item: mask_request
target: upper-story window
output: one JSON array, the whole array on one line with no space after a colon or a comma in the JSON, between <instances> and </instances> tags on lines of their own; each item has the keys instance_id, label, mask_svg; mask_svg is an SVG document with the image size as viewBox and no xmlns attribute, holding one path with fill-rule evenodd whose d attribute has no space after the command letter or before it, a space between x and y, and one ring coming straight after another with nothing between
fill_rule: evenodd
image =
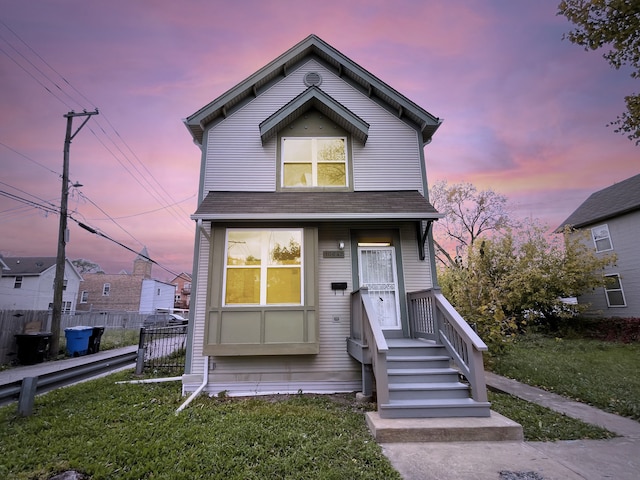
<instances>
[{"instance_id":1,"label":"upper-story window","mask_svg":"<svg viewBox=\"0 0 640 480\"><path fill-rule=\"evenodd\" d=\"M606 251L614 249L613 248L607 224L606 224L591 228L591 233L595 246L596 252L601 252Z\"/></svg>"},{"instance_id":2,"label":"upper-story window","mask_svg":"<svg viewBox=\"0 0 640 480\"><path fill-rule=\"evenodd\" d=\"M109 296L110 294L110 283L104 283L103 288L103 296Z\"/></svg>"},{"instance_id":3,"label":"upper-story window","mask_svg":"<svg viewBox=\"0 0 640 480\"><path fill-rule=\"evenodd\" d=\"M23 277L21 276L17 276L15 277L14 288L18 289L22 287L23 279Z\"/></svg>"},{"instance_id":4,"label":"upper-story window","mask_svg":"<svg viewBox=\"0 0 640 480\"><path fill-rule=\"evenodd\" d=\"M307 187L344 187L348 186L347 149L347 137L282 137L282 184L284 188Z\"/></svg>"},{"instance_id":5,"label":"upper-story window","mask_svg":"<svg viewBox=\"0 0 640 480\"><path fill-rule=\"evenodd\" d=\"M82 291L81 294L80 303L86 303L88 302L88 298L89 292L87 291Z\"/></svg>"}]
</instances>

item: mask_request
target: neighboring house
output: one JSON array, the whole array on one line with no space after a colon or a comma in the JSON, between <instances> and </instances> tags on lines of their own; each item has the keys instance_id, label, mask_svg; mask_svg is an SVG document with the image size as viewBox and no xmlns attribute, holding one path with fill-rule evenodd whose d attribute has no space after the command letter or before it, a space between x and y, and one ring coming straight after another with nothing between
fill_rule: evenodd
<instances>
[{"instance_id":1,"label":"neighboring house","mask_svg":"<svg viewBox=\"0 0 640 480\"><path fill-rule=\"evenodd\" d=\"M185 272L182 272L171 281L171 284L175 285L176 289L174 304L174 309L188 310L190 304L191 288L192 278L190 274Z\"/></svg>"},{"instance_id":2,"label":"neighboring house","mask_svg":"<svg viewBox=\"0 0 640 480\"><path fill-rule=\"evenodd\" d=\"M200 387L211 394L225 390L231 395L308 392L362 391L368 395L375 388L381 417L489 416L481 351L487 348L434 288L436 284L430 225L440 216L428 201L424 149L442 122L381 81L313 34L184 121L202 154L198 209L191 218L197 221L190 336L183 393L193 392ZM458 382L457 371L449 368L450 356L456 356L472 386L473 399L466 384ZM415 355L413 362L404 361L407 355Z\"/></svg>"},{"instance_id":3,"label":"neighboring house","mask_svg":"<svg viewBox=\"0 0 640 480\"><path fill-rule=\"evenodd\" d=\"M95 273L85 273L78 297L77 306L77 311L122 311L144 313L153 313L158 310L172 311L175 293L175 285L157 280L151 278L152 262L145 247L133 261L133 273L122 272L117 274Z\"/></svg>"},{"instance_id":4,"label":"neighboring house","mask_svg":"<svg viewBox=\"0 0 640 480\"><path fill-rule=\"evenodd\" d=\"M596 252L607 254L614 253L617 258L615 263L605 268L604 274L608 280L608 285L604 288L599 288L578 297L578 303L590 304L587 314L595 316L612 317L640 317L640 254L638 248L638 240L640 236L640 174L593 193L563 222L558 230L567 225L577 230L590 232L589 242Z\"/></svg>"},{"instance_id":5,"label":"neighboring house","mask_svg":"<svg viewBox=\"0 0 640 480\"><path fill-rule=\"evenodd\" d=\"M54 281L56 270L56 257L1 257L0 262L0 310L47 310L52 307L54 292ZM63 288L63 298L62 309L63 313L69 313L76 310L76 301L82 277L67 258L65 265Z\"/></svg>"}]
</instances>

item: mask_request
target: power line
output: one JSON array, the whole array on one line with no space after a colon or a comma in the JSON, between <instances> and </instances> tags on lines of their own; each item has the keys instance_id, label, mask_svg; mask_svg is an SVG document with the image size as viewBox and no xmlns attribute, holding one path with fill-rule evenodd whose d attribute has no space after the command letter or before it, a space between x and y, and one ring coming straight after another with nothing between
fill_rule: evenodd
<instances>
[{"instance_id":1,"label":"power line","mask_svg":"<svg viewBox=\"0 0 640 480\"><path fill-rule=\"evenodd\" d=\"M4 143L0 142L0 145L29 161L56 175L56 176L61 177L61 174L51 169L45 165L35 160L20 152L9 146Z\"/></svg>"}]
</instances>

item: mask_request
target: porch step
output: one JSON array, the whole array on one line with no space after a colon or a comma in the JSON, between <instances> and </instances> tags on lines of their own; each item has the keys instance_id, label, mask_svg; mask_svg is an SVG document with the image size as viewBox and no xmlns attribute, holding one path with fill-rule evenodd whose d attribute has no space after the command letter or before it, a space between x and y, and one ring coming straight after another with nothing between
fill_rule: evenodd
<instances>
[{"instance_id":1,"label":"porch step","mask_svg":"<svg viewBox=\"0 0 640 480\"><path fill-rule=\"evenodd\" d=\"M449 367L451 361L449 357L445 355L397 355L394 353L387 356L387 363L388 367L393 369L406 368L422 368L426 367L431 368L445 368Z\"/></svg>"},{"instance_id":2,"label":"porch step","mask_svg":"<svg viewBox=\"0 0 640 480\"><path fill-rule=\"evenodd\" d=\"M452 368L387 368L389 383L442 383L449 382L454 383L458 381L458 371Z\"/></svg>"},{"instance_id":3,"label":"porch step","mask_svg":"<svg viewBox=\"0 0 640 480\"><path fill-rule=\"evenodd\" d=\"M387 362L388 402L378 405L378 414L382 419L419 418L446 418L469 417L481 418L490 416L490 404L486 402L478 402L470 398L469 385L460 381L458 370L451 368L451 360L444 346L431 341L420 339L392 338L387 340L388 350L386 357Z\"/></svg>"},{"instance_id":4,"label":"porch step","mask_svg":"<svg viewBox=\"0 0 640 480\"><path fill-rule=\"evenodd\" d=\"M390 401L412 400L419 400L424 398L435 399L469 398L469 392L468 385L458 382L447 382L445 383L397 383L389 384L389 397Z\"/></svg>"},{"instance_id":5,"label":"porch step","mask_svg":"<svg viewBox=\"0 0 640 480\"><path fill-rule=\"evenodd\" d=\"M381 418L434 418L457 417L486 417L490 416L490 402L478 402L468 397L466 398L434 399L402 400L393 400L386 404L378 404L378 411Z\"/></svg>"}]
</instances>

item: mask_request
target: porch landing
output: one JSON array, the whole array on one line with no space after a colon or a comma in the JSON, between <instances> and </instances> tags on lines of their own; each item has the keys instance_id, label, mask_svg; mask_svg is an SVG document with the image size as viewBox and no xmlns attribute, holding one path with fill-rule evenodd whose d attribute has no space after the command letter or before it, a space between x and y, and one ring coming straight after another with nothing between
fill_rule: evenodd
<instances>
[{"instance_id":1,"label":"porch landing","mask_svg":"<svg viewBox=\"0 0 640 480\"><path fill-rule=\"evenodd\" d=\"M523 441L523 431L521 425L491 410L489 417L422 418L381 418L378 412L366 412L366 420L368 427L375 439L379 443L437 442L500 441Z\"/></svg>"}]
</instances>

